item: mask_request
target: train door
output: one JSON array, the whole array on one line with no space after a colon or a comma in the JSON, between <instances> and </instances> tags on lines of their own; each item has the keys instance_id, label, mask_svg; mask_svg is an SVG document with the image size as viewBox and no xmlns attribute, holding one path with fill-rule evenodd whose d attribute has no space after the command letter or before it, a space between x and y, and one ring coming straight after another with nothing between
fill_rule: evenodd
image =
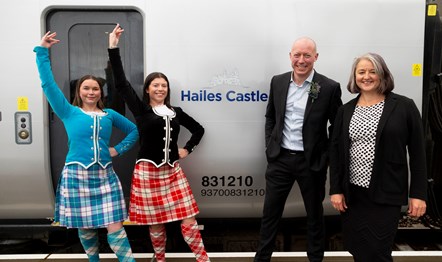
<instances>
[{"instance_id":1,"label":"train door","mask_svg":"<svg viewBox=\"0 0 442 262\"><path fill-rule=\"evenodd\" d=\"M46 29L57 33L57 37L62 42L51 49L51 61L55 79L67 98L72 102L75 95L75 84L77 79L87 74L91 74L101 78L106 82L104 89L106 107L114 109L134 121L133 117L114 88L111 68L108 63L108 35L118 22L125 30L119 45L127 77L136 90L141 92L144 75L143 56L143 19L140 13L134 10L87 10L57 9L49 12L46 19ZM49 113L50 153L51 169L53 184L56 188L64 162L67 151L67 137L61 121L50 108ZM124 155L113 160L114 168L120 178L126 199L129 195L131 174L135 163L137 146ZM114 128L111 140L111 146L123 138L125 134Z\"/></svg>"},{"instance_id":2,"label":"train door","mask_svg":"<svg viewBox=\"0 0 442 262\"><path fill-rule=\"evenodd\" d=\"M429 189L428 192L427 213L423 220L430 228L442 229L442 162L440 161L442 158L442 24L441 15L436 4L432 3L428 3L426 12L425 41L424 63L423 94L424 99L423 106L423 116L424 130L427 137L427 156Z\"/></svg>"}]
</instances>

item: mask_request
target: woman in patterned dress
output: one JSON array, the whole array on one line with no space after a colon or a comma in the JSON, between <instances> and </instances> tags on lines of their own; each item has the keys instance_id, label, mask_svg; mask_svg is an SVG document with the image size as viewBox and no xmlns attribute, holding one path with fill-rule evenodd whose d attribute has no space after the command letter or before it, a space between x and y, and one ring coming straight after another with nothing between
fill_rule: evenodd
<instances>
[{"instance_id":1,"label":"woman in patterned dress","mask_svg":"<svg viewBox=\"0 0 442 262\"><path fill-rule=\"evenodd\" d=\"M43 90L53 110L63 122L67 133L69 150L66 158L64 167L57 186L55 212L54 221L65 227L72 228L78 228L78 234L81 242L90 261L99 261L98 228L107 228L107 238L110 246L120 261L134 261L131 248L124 229L122 223L127 217L127 213L121 184L112 166L112 157L123 154L132 147L138 138L137 126L123 116L111 109L104 108L103 99L103 87L97 77L86 75L77 81L74 102L70 104L55 82L49 59L49 48L60 41L56 39L56 33L47 32L43 37L40 45L34 48L39 73ZM123 140L112 148L109 145L113 125L127 134Z\"/></svg>"},{"instance_id":2,"label":"woman in patterned dress","mask_svg":"<svg viewBox=\"0 0 442 262\"><path fill-rule=\"evenodd\" d=\"M171 106L170 101L170 86L167 77L158 71L148 75L145 80L143 90L143 99L140 99L126 78L117 45L124 30L117 24L113 31L109 36L109 56L116 86L135 118L140 135L140 149L138 154L132 182L129 216L130 220L138 224L149 225L150 236L157 262L165 261L166 232L164 224L174 221L182 221L181 226L182 235L192 251L195 255L197 262L210 261L207 255L195 217L199 211L187 179L179 164L179 160L188 156L199 143L204 133L204 128L180 108ZM183 148L178 148L177 142L181 124L191 132L191 137Z\"/></svg>"},{"instance_id":3,"label":"woman in patterned dress","mask_svg":"<svg viewBox=\"0 0 442 262\"><path fill-rule=\"evenodd\" d=\"M357 97L341 107L336 117L331 146L330 181L331 204L342 214L344 241L345 245L356 261L378 262L385 261L393 261L391 254L402 205L408 205L408 215L415 217L421 217L426 211L427 186L426 181L427 176L426 167L423 129L420 113L413 101L406 97L393 93L394 83L393 78L383 58L377 54L367 53L354 61L350 78L347 88L352 93L360 93ZM408 167L410 168L411 180L409 181ZM410 161L408 166L407 153Z\"/></svg>"}]
</instances>

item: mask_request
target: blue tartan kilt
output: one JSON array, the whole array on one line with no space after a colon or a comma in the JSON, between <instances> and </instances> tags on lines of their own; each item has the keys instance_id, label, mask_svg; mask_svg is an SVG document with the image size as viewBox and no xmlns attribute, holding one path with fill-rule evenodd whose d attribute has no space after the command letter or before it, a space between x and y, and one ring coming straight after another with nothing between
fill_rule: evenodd
<instances>
[{"instance_id":1,"label":"blue tartan kilt","mask_svg":"<svg viewBox=\"0 0 442 262\"><path fill-rule=\"evenodd\" d=\"M87 169L78 164L73 164L65 166L59 179L56 193L56 197L54 221L59 222L60 226L71 228L99 228L106 227L110 224L124 221L127 217L127 212L122 189L121 184L116 174L111 165L104 169L100 165L96 164Z\"/></svg>"}]
</instances>

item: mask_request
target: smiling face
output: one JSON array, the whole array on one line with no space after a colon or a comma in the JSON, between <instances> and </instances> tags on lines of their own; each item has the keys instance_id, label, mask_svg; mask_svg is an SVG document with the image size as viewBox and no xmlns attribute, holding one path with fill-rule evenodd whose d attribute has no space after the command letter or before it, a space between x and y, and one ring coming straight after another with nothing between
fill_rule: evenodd
<instances>
[{"instance_id":1,"label":"smiling face","mask_svg":"<svg viewBox=\"0 0 442 262\"><path fill-rule=\"evenodd\" d=\"M315 63L318 57L318 53L316 51L316 46L313 40L307 38L303 38L298 40L293 44L290 54L290 58L292 67L294 71L295 82L302 82L309 76L313 69Z\"/></svg>"},{"instance_id":2,"label":"smiling face","mask_svg":"<svg viewBox=\"0 0 442 262\"><path fill-rule=\"evenodd\" d=\"M154 106L163 105L167 96L168 92L168 82L163 78L156 78L151 81L151 82L146 91L149 95L150 101L149 101L151 106Z\"/></svg>"},{"instance_id":3,"label":"smiling face","mask_svg":"<svg viewBox=\"0 0 442 262\"><path fill-rule=\"evenodd\" d=\"M79 96L82 102L83 106L87 106L92 107L97 105L98 101L100 101L101 97L101 89L97 81L96 81L92 79L85 79L81 84L79 88Z\"/></svg>"},{"instance_id":4,"label":"smiling face","mask_svg":"<svg viewBox=\"0 0 442 262\"><path fill-rule=\"evenodd\" d=\"M359 88L361 93L365 92L366 93L370 93L374 92L378 93L379 91L380 82L380 78L372 62L366 59L361 59L356 66L355 75L356 84Z\"/></svg>"}]
</instances>

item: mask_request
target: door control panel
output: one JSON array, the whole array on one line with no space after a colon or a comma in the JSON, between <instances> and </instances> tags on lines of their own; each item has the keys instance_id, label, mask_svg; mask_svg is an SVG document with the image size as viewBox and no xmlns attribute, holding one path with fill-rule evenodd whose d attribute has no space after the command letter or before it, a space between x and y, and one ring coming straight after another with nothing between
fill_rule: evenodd
<instances>
[{"instance_id":1,"label":"door control panel","mask_svg":"<svg viewBox=\"0 0 442 262\"><path fill-rule=\"evenodd\" d=\"M15 133L16 143L19 144L31 144L32 142L31 113L29 112L16 112L15 115Z\"/></svg>"}]
</instances>

